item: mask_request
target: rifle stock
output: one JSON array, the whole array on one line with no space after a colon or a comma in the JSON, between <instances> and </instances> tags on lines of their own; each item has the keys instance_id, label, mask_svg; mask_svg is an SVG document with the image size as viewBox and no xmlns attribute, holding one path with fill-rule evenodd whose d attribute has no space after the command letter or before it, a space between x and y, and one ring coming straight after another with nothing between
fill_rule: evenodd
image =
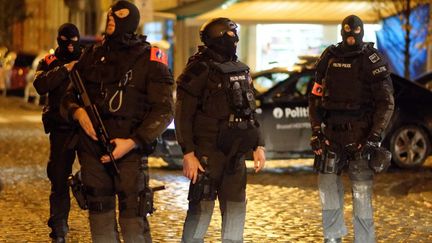
<instances>
[{"instance_id":1,"label":"rifle stock","mask_svg":"<svg viewBox=\"0 0 432 243\"><path fill-rule=\"evenodd\" d=\"M114 146L110 143L110 139L107 131L103 123L97 108L95 104L92 104L90 97L89 97L85 87L79 74L77 70L73 69L70 74L70 79L78 92L80 101L81 101L84 108L88 114L92 124L96 132L98 139L108 154L111 160L112 168L113 166L113 172L117 175L119 175L119 170L116 162L113 155Z\"/></svg>"}]
</instances>

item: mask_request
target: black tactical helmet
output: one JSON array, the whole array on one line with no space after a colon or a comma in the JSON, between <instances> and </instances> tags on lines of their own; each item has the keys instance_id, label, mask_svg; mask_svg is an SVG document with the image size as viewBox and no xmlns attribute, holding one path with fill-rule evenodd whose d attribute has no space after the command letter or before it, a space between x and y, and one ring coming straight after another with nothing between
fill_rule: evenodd
<instances>
[{"instance_id":1,"label":"black tactical helmet","mask_svg":"<svg viewBox=\"0 0 432 243\"><path fill-rule=\"evenodd\" d=\"M200 33L200 38L203 43L208 46L211 45L213 40L221 37L226 33L231 30L232 32L233 30L236 35L236 33L235 29L237 28L237 24L228 18L221 17L219 18L211 19L201 26Z\"/></svg>"}]
</instances>

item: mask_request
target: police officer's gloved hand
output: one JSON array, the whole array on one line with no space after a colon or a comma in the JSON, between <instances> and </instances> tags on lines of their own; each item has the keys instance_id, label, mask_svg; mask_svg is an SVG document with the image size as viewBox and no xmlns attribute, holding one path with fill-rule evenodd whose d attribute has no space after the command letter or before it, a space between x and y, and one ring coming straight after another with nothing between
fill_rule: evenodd
<instances>
[{"instance_id":1,"label":"police officer's gloved hand","mask_svg":"<svg viewBox=\"0 0 432 243\"><path fill-rule=\"evenodd\" d=\"M377 148L380 147L381 140L381 136L380 135L376 133L372 133L372 134L368 136L367 141L366 139L365 147L373 147Z\"/></svg>"},{"instance_id":2,"label":"police officer's gloved hand","mask_svg":"<svg viewBox=\"0 0 432 243\"><path fill-rule=\"evenodd\" d=\"M372 153L373 150L380 147L381 139L380 135L379 135L376 133L372 133L367 137L366 141L360 150L361 151L364 153L368 154Z\"/></svg>"},{"instance_id":3,"label":"police officer's gloved hand","mask_svg":"<svg viewBox=\"0 0 432 243\"><path fill-rule=\"evenodd\" d=\"M312 136L310 140L310 145L314 151L321 149L322 149L322 146L325 139L325 137L321 130L320 129L318 130L314 130L312 134Z\"/></svg>"}]
</instances>

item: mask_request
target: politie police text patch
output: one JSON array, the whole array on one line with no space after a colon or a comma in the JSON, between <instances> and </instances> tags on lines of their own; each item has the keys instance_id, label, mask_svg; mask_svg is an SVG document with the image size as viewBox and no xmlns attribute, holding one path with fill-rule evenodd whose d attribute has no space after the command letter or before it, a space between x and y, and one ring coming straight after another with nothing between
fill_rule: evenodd
<instances>
[{"instance_id":1,"label":"politie police text patch","mask_svg":"<svg viewBox=\"0 0 432 243\"><path fill-rule=\"evenodd\" d=\"M380 59L380 57L376 54L378 53L373 53L373 54L369 56L369 60L370 59L372 63L377 63Z\"/></svg>"},{"instance_id":2,"label":"politie police text patch","mask_svg":"<svg viewBox=\"0 0 432 243\"><path fill-rule=\"evenodd\" d=\"M387 68L384 66L382 66L378 68L373 70L372 73L374 76L382 72L387 71Z\"/></svg>"}]
</instances>

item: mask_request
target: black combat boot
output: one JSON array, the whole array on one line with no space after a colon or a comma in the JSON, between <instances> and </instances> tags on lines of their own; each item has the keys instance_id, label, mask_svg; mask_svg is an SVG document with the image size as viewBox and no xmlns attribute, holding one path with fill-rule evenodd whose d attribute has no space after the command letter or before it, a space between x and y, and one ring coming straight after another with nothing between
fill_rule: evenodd
<instances>
[{"instance_id":1,"label":"black combat boot","mask_svg":"<svg viewBox=\"0 0 432 243\"><path fill-rule=\"evenodd\" d=\"M324 243L342 243L342 239L340 238L326 238L325 240L324 238Z\"/></svg>"}]
</instances>

